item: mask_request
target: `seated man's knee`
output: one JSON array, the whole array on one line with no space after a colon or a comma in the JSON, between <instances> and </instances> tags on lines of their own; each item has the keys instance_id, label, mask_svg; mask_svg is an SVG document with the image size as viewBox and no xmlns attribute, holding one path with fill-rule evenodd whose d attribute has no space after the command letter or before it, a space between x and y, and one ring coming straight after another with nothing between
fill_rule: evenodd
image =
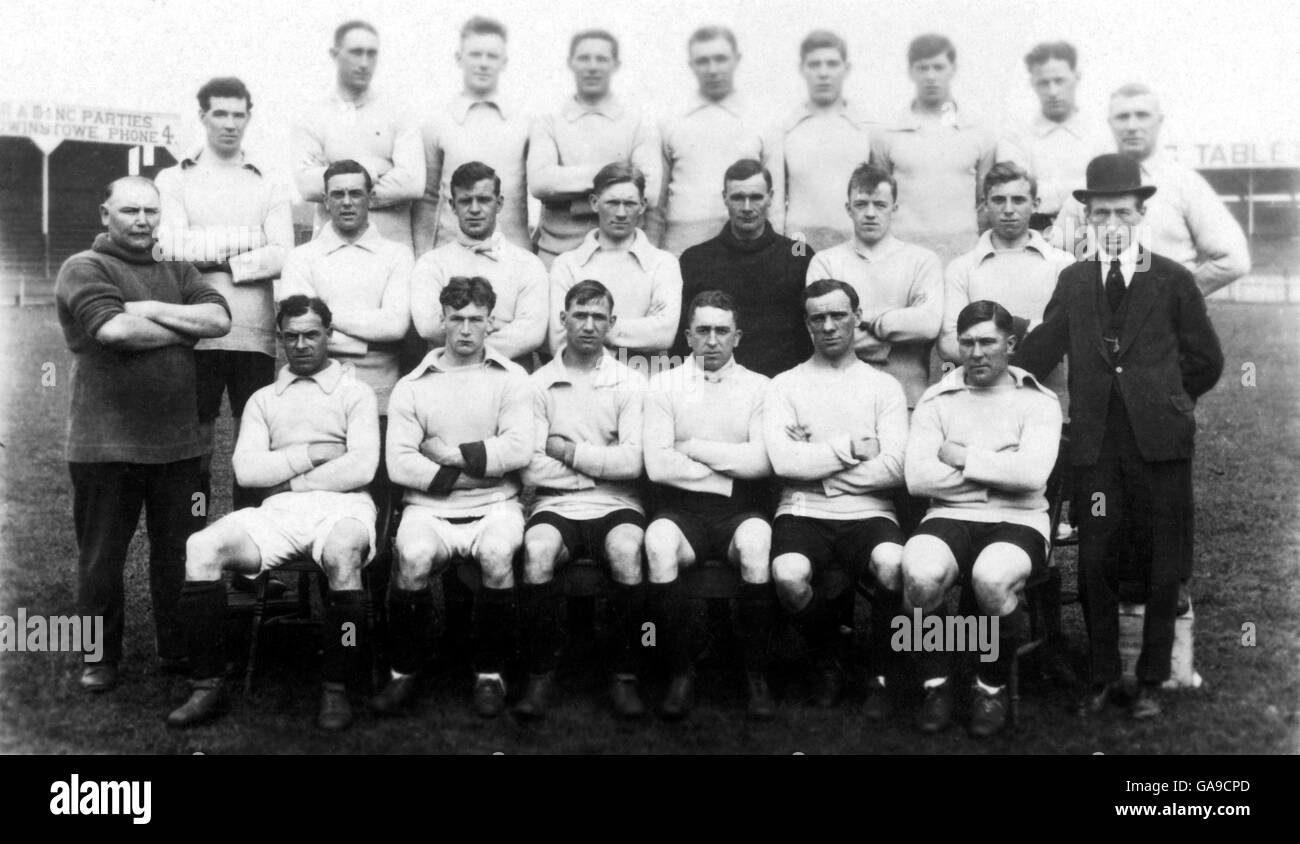
<instances>
[{"instance_id":1,"label":"seated man's knee","mask_svg":"<svg viewBox=\"0 0 1300 844\"><path fill-rule=\"evenodd\" d=\"M214 581L220 579L223 567L222 545L215 525L190 535L186 541L185 576L187 580L200 581Z\"/></svg>"},{"instance_id":2,"label":"seated man's knee","mask_svg":"<svg viewBox=\"0 0 1300 844\"><path fill-rule=\"evenodd\" d=\"M343 519L332 528L322 547L321 564L332 587L338 589L359 588L361 570L370 552L370 536L367 527L355 519Z\"/></svg>"},{"instance_id":3,"label":"seated man's knee","mask_svg":"<svg viewBox=\"0 0 1300 844\"><path fill-rule=\"evenodd\" d=\"M809 559L799 554L783 554L772 560L771 574L779 592L784 593L805 588L811 584L811 563Z\"/></svg>"},{"instance_id":4,"label":"seated man's knee","mask_svg":"<svg viewBox=\"0 0 1300 844\"><path fill-rule=\"evenodd\" d=\"M644 530L636 525L628 524L620 524L609 532L605 540L605 552L614 578L617 582L625 584L636 584L641 582L643 578L642 554L644 539Z\"/></svg>"},{"instance_id":5,"label":"seated man's knee","mask_svg":"<svg viewBox=\"0 0 1300 844\"><path fill-rule=\"evenodd\" d=\"M903 546L893 542L884 542L877 545L873 550L870 557L870 569L877 584L891 592L899 592L902 588L902 568Z\"/></svg>"},{"instance_id":6,"label":"seated man's knee","mask_svg":"<svg viewBox=\"0 0 1300 844\"><path fill-rule=\"evenodd\" d=\"M733 561L739 562L745 582L758 583L769 581L771 566L771 527L762 519L749 519L742 523L737 529L732 541Z\"/></svg>"},{"instance_id":7,"label":"seated man's knee","mask_svg":"<svg viewBox=\"0 0 1300 844\"><path fill-rule=\"evenodd\" d=\"M670 582L678 576L682 538L680 531L672 522L661 519L651 523L645 532L644 541L646 564L651 582L660 583Z\"/></svg>"},{"instance_id":8,"label":"seated man's knee","mask_svg":"<svg viewBox=\"0 0 1300 844\"><path fill-rule=\"evenodd\" d=\"M995 543L990 545L979 555L972 569L972 586L982 612L992 615L1006 615L1014 610L1019 600L1017 594L1027 580L1031 570L1031 561L1024 550L1009 543Z\"/></svg>"},{"instance_id":9,"label":"seated man's knee","mask_svg":"<svg viewBox=\"0 0 1300 844\"><path fill-rule=\"evenodd\" d=\"M530 529L526 532L524 540L524 561L523 572L525 582L531 584L547 583L551 580L563 546L559 532L547 524Z\"/></svg>"},{"instance_id":10,"label":"seated man's knee","mask_svg":"<svg viewBox=\"0 0 1300 844\"><path fill-rule=\"evenodd\" d=\"M932 609L942 600L943 594L956 576L956 562L950 549L943 541L929 535L919 535L911 538L903 548L901 564L904 593L909 604L920 609Z\"/></svg>"},{"instance_id":11,"label":"seated man's knee","mask_svg":"<svg viewBox=\"0 0 1300 844\"><path fill-rule=\"evenodd\" d=\"M497 589L511 588L514 584L513 566L519 544L510 537L496 536L485 536L480 542L477 553L477 557L482 573L484 583L488 588Z\"/></svg>"},{"instance_id":12,"label":"seated man's knee","mask_svg":"<svg viewBox=\"0 0 1300 844\"><path fill-rule=\"evenodd\" d=\"M395 578L398 588L412 591L422 589L427 586L442 544L431 531L413 529L407 530L407 524L403 523L399 530L395 545L396 574Z\"/></svg>"}]
</instances>

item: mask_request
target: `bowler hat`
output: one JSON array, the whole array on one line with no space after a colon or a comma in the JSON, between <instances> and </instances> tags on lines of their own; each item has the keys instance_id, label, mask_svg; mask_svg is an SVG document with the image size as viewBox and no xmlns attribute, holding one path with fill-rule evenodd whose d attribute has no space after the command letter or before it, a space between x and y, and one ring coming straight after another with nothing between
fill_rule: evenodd
<instances>
[{"instance_id":1,"label":"bowler hat","mask_svg":"<svg viewBox=\"0 0 1300 844\"><path fill-rule=\"evenodd\" d=\"M1073 196L1081 202L1087 201L1090 197L1107 195L1134 194L1141 200L1145 200L1156 192L1156 187L1152 185L1142 185L1140 167L1135 160L1119 154L1104 154L1096 157L1089 162L1086 169L1086 189L1073 190Z\"/></svg>"}]
</instances>

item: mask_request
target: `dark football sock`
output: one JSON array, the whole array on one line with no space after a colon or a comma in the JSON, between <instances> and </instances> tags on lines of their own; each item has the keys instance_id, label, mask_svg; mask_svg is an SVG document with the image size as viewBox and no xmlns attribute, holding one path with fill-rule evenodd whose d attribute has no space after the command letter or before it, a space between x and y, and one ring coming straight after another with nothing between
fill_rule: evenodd
<instances>
[{"instance_id":1,"label":"dark football sock","mask_svg":"<svg viewBox=\"0 0 1300 844\"><path fill-rule=\"evenodd\" d=\"M211 581L185 581L181 589L178 611L184 628L192 678L198 680L217 678L224 676L226 661L226 624L227 600L225 586L222 580Z\"/></svg>"},{"instance_id":2,"label":"dark football sock","mask_svg":"<svg viewBox=\"0 0 1300 844\"><path fill-rule=\"evenodd\" d=\"M433 616L433 601L429 589L407 590L398 589L394 586L390 591L389 604L389 621L393 670L403 674L414 674L423 663L423 648Z\"/></svg>"},{"instance_id":3,"label":"dark football sock","mask_svg":"<svg viewBox=\"0 0 1300 844\"><path fill-rule=\"evenodd\" d=\"M474 612L475 646L474 668L477 673L503 673L506 663L513 655L516 639L516 590L512 587L504 589L483 588L478 594Z\"/></svg>"}]
</instances>

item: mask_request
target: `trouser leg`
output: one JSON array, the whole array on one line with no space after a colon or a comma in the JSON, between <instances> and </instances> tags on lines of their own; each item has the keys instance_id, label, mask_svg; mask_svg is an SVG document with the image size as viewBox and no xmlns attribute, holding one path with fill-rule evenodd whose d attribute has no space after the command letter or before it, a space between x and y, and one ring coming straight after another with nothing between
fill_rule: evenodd
<instances>
[{"instance_id":1,"label":"trouser leg","mask_svg":"<svg viewBox=\"0 0 1300 844\"><path fill-rule=\"evenodd\" d=\"M98 616L104 619L104 662L114 664L120 661L125 627L125 605L123 571L130 541L135 531L145 495L134 464L119 463L69 463L73 489L74 528L78 545L78 613L84 616Z\"/></svg>"},{"instance_id":2,"label":"trouser leg","mask_svg":"<svg viewBox=\"0 0 1300 844\"><path fill-rule=\"evenodd\" d=\"M202 528L206 520L199 506L199 457L147 468L145 493L146 521L150 543L149 576L159 658L175 659L184 656L184 640L179 619L178 605L181 587L185 577L185 548L188 537Z\"/></svg>"}]
</instances>

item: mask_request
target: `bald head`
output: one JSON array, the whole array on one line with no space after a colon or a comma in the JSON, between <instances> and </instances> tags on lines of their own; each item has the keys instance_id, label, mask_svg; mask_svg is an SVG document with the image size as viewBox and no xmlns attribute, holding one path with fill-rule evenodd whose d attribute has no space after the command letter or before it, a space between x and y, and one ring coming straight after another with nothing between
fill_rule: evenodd
<instances>
[{"instance_id":1,"label":"bald head","mask_svg":"<svg viewBox=\"0 0 1300 844\"><path fill-rule=\"evenodd\" d=\"M1117 152L1139 161L1146 159L1156 150L1163 117L1157 96L1148 86L1138 83L1129 83L1118 88L1111 94L1108 119L1116 144Z\"/></svg>"},{"instance_id":2,"label":"bald head","mask_svg":"<svg viewBox=\"0 0 1300 844\"><path fill-rule=\"evenodd\" d=\"M119 187L124 187L130 185L139 188L146 188L153 191L156 197L158 194L157 189L153 181L143 176L125 176L114 180L106 186L104 196L104 203L106 204L113 198L114 194Z\"/></svg>"},{"instance_id":3,"label":"bald head","mask_svg":"<svg viewBox=\"0 0 1300 844\"><path fill-rule=\"evenodd\" d=\"M102 221L111 240L121 249L132 252L149 252L154 244L154 231L159 222L160 204L158 191L151 180L136 175L116 179L106 187L104 203L100 207Z\"/></svg>"}]
</instances>

